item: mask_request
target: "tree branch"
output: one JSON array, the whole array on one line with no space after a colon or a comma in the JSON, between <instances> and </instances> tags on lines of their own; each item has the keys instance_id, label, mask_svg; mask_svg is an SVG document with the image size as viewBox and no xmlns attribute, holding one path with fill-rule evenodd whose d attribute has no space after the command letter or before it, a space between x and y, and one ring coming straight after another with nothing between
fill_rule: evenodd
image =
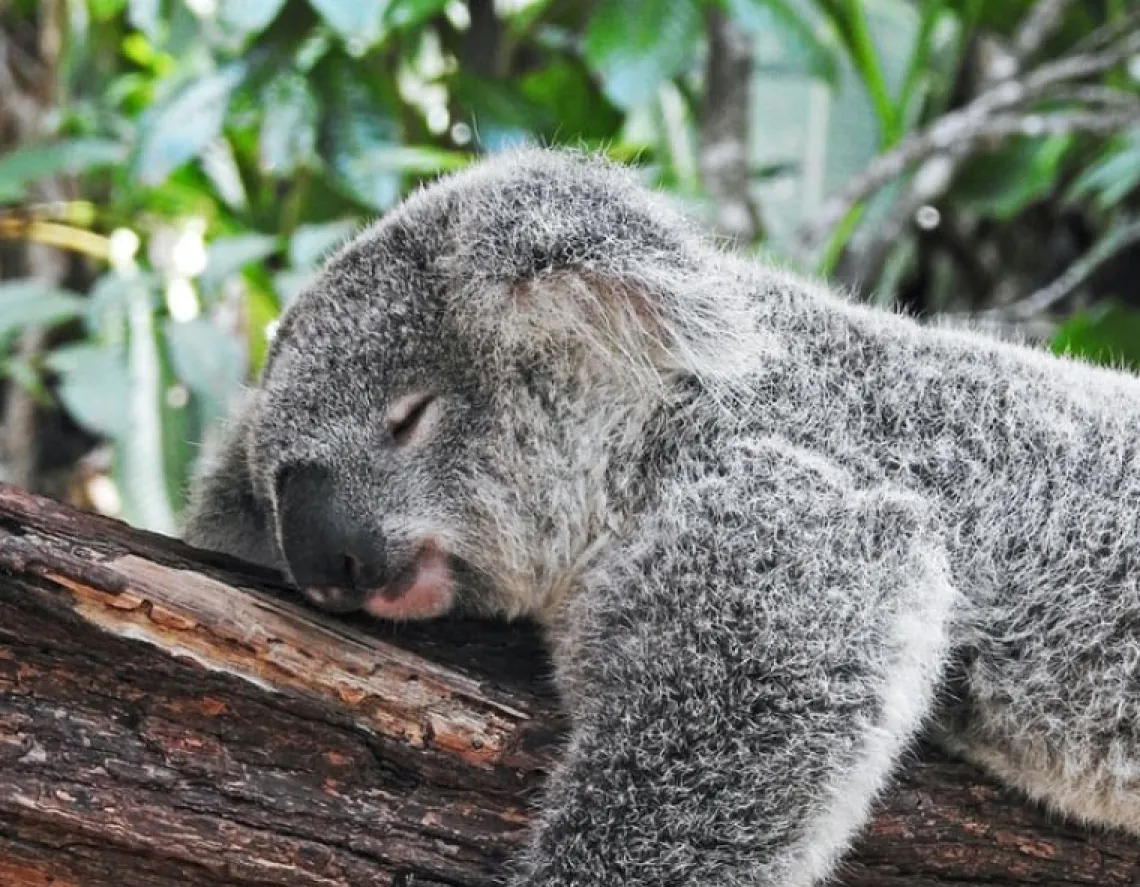
<instances>
[{"instance_id":1,"label":"tree branch","mask_svg":"<svg viewBox=\"0 0 1140 887\"><path fill-rule=\"evenodd\" d=\"M1009 321L1027 321L1044 314L1070 296L1086 283L1102 268L1126 250L1140 245L1140 221L1134 220L1115 227L1109 232L1053 282L1023 299L1004 306L994 308L982 314Z\"/></svg>"},{"instance_id":2,"label":"tree branch","mask_svg":"<svg viewBox=\"0 0 1140 887\"><path fill-rule=\"evenodd\" d=\"M0 882L7 887L262 887L489 886L523 840L540 779L557 757L563 723L545 676L550 666L526 627L449 621L399 628L330 619L304 609L274 575L0 485ZM908 763L840 877L848 887L916 887L934 884L1055 887L1136 885L1140 845L1120 836L1092 835L1025 806L963 765L927 749Z\"/></svg>"},{"instance_id":3,"label":"tree branch","mask_svg":"<svg viewBox=\"0 0 1140 887\"><path fill-rule=\"evenodd\" d=\"M720 232L739 244L750 244L765 233L760 210L750 194L750 143L749 132L751 117L750 90L753 68L753 41L733 25L724 11L711 5L707 14L709 44L705 75L705 96L702 105L700 167L705 188L716 203L716 225Z\"/></svg>"},{"instance_id":4,"label":"tree branch","mask_svg":"<svg viewBox=\"0 0 1140 887\"><path fill-rule=\"evenodd\" d=\"M1052 36L1061 25L1066 11L1072 4L1073 0L1039 0L1025 17L1013 37L1012 48L1019 67L1038 53L1047 40Z\"/></svg>"},{"instance_id":5,"label":"tree branch","mask_svg":"<svg viewBox=\"0 0 1140 887\"><path fill-rule=\"evenodd\" d=\"M851 209L914 165L942 152L952 159L955 167L966 156L1015 135L1037 136L1075 132L1112 132L1140 122L1140 113L1134 105L1119 108L1081 109L1051 113L1028 111L1028 106L1049 96L1054 89L1109 70L1140 51L1140 33L1129 33L1114 45L1044 64L1020 78L1003 81L989 89L961 109L943 115L923 131L914 134L874 160L837 195L828 200L812 222L802 230L797 247L802 256L814 251Z\"/></svg>"}]
</instances>

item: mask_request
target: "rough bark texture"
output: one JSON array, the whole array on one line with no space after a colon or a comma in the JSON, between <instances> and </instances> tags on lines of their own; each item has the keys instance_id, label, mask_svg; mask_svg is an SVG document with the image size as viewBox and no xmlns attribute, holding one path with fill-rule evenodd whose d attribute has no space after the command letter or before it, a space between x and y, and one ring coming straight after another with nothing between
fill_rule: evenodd
<instances>
[{"instance_id":1,"label":"rough bark texture","mask_svg":"<svg viewBox=\"0 0 1140 887\"><path fill-rule=\"evenodd\" d=\"M304 608L269 573L240 572L236 564L0 485L0 886L15 887L200 885L313 887L490 884L524 836L530 802L557 750L561 726L537 639L525 628L461 622L398 628L328 620ZM1140 845L1121 836L1095 835L1055 822L989 783L968 767L924 749L902 774L842 875L847 885L1140 885Z\"/></svg>"}]
</instances>

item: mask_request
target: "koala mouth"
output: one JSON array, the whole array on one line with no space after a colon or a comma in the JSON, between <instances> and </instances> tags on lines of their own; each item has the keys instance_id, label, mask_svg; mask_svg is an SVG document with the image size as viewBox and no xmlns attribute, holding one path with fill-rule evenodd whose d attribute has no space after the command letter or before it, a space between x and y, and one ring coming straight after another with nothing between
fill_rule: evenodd
<instances>
[{"instance_id":1,"label":"koala mouth","mask_svg":"<svg viewBox=\"0 0 1140 887\"><path fill-rule=\"evenodd\" d=\"M429 542L423 546L409 566L395 581L373 591L364 600L363 609L374 617L390 620L418 620L438 617L450 609L454 599L455 590L452 572L447 555L434 544Z\"/></svg>"}]
</instances>

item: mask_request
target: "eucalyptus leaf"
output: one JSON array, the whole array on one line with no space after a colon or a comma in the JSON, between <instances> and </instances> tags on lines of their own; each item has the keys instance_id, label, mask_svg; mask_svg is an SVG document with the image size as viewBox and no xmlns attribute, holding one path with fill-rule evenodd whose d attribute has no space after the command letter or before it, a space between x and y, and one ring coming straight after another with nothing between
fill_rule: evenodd
<instances>
[{"instance_id":1,"label":"eucalyptus leaf","mask_svg":"<svg viewBox=\"0 0 1140 887\"><path fill-rule=\"evenodd\" d=\"M220 0L217 13L218 19L223 25L247 37L260 33L275 19L285 4L285 0Z\"/></svg>"},{"instance_id":2,"label":"eucalyptus leaf","mask_svg":"<svg viewBox=\"0 0 1140 887\"><path fill-rule=\"evenodd\" d=\"M560 122L559 109L548 107L528 97L518 85L458 72L450 80L450 89L457 102L469 113L479 145L487 151L494 152L535 140L534 136L539 133L556 131Z\"/></svg>"},{"instance_id":3,"label":"eucalyptus leaf","mask_svg":"<svg viewBox=\"0 0 1140 887\"><path fill-rule=\"evenodd\" d=\"M727 12L740 29L754 37L764 37L778 42L781 53L795 61L802 70L833 85L838 83L839 71L836 54L837 48L828 44L802 10L788 0L723 0Z\"/></svg>"},{"instance_id":4,"label":"eucalyptus leaf","mask_svg":"<svg viewBox=\"0 0 1140 887\"><path fill-rule=\"evenodd\" d=\"M377 156L385 168L401 173L419 176L432 176L461 169L469 163L471 158L464 153L423 145L392 144L377 151Z\"/></svg>"},{"instance_id":5,"label":"eucalyptus leaf","mask_svg":"<svg viewBox=\"0 0 1140 887\"><path fill-rule=\"evenodd\" d=\"M308 270L321 261L335 248L349 239L360 228L360 222L355 219L343 219L335 221L305 225L296 228L289 245L289 262L295 270Z\"/></svg>"},{"instance_id":6,"label":"eucalyptus leaf","mask_svg":"<svg viewBox=\"0 0 1140 887\"><path fill-rule=\"evenodd\" d=\"M1098 158L1083 171L1069 189L1067 200L1071 202L1091 196L1102 209L1111 209L1120 203L1140 186L1140 129L1119 140L1117 144Z\"/></svg>"},{"instance_id":7,"label":"eucalyptus leaf","mask_svg":"<svg viewBox=\"0 0 1140 887\"><path fill-rule=\"evenodd\" d=\"M1060 176L1061 166L1072 144L1070 136L1055 136L1045 139L1017 139L992 154L977 157L960 173L955 193L961 204L985 216L1005 220L1011 219L1033 202L1045 198L1055 190Z\"/></svg>"},{"instance_id":8,"label":"eucalyptus leaf","mask_svg":"<svg viewBox=\"0 0 1140 887\"><path fill-rule=\"evenodd\" d=\"M240 63L234 63L186 85L167 100L151 108L140 122L140 142L135 161L135 170L142 183L149 186L160 184L178 167L195 157L220 134L232 92L244 77L245 67Z\"/></svg>"},{"instance_id":9,"label":"eucalyptus leaf","mask_svg":"<svg viewBox=\"0 0 1140 887\"><path fill-rule=\"evenodd\" d=\"M387 0L309 0L310 5L322 18L342 39L353 54L360 54L378 41L382 35Z\"/></svg>"},{"instance_id":10,"label":"eucalyptus leaf","mask_svg":"<svg viewBox=\"0 0 1140 887\"><path fill-rule=\"evenodd\" d=\"M313 268L306 270L288 270L280 272L273 277L273 286L283 306L287 306L291 303L315 281L317 274Z\"/></svg>"},{"instance_id":11,"label":"eucalyptus leaf","mask_svg":"<svg viewBox=\"0 0 1140 887\"><path fill-rule=\"evenodd\" d=\"M575 133L579 138L603 141L614 138L622 123L622 114L600 95L580 59L556 58L551 63L526 75L519 81L519 91L539 113L527 108L534 121L531 125L554 139L560 132Z\"/></svg>"},{"instance_id":12,"label":"eucalyptus leaf","mask_svg":"<svg viewBox=\"0 0 1140 887\"><path fill-rule=\"evenodd\" d=\"M45 385L41 375L28 359L15 357L7 359L0 357L0 379L9 379L14 382L37 403L49 407L54 403L50 392Z\"/></svg>"},{"instance_id":13,"label":"eucalyptus leaf","mask_svg":"<svg viewBox=\"0 0 1140 887\"><path fill-rule=\"evenodd\" d=\"M395 0L388 5L384 18L385 25L402 30L407 30L420 26L443 11L450 0Z\"/></svg>"},{"instance_id":14,"label":"eucalyptus leaf","mask_svg":"<svg viewBox=\"0 0 1140 887\"><path fill-rule=\"evenodd\" d=\"M85 316L86 325L91 337L105 345L125 349L128 302L132 287L140 284L138 276L133 280L125 275L112 271L103 275L95 282L88 295Z\"/></svg>"},{"instance_id":15,"label":"eucalyptus leaf","mask_svg":"<svg viewBox=\"0 0 1140 887\"><path fill-rule=\"evenodd\" d=\"M85 300L79 295L34 278L25 278L0 282L0 343L6 342L26 328L35 327L49 327L81 316L85 307Z\"/></svg>"},{"instance_id":16,"label":"eucalyptus leaf","mask_svg":"<svg viewBox=\"0 0 1140 887\"><path fill-rule=\"evenodd\" d=\"M281 176L292 174L298 167L309 164L315 156L319 106L306 78L295 72L288 72L271 81L262 92L263 116L258 145L260 167L266 174Z\"/></svg>"},{"instance_id":17,"label":"eucalyptus leaf","mask_svg":"<svg viewBox=\"0 0 1140 887\"><path fill-rule=\"evenodd\" d=\"M249 233L214 240L207 248L207 266L200 279L204 287L217 287L249 265L261 262L278 251L279 239L270 235L255 233Z\"/></svg>"},{"instance_id":18,"label":"eucalyptus leaf","mask_svg":"<svg viewBox=\"0 0 1140 887\"><path fill-rule=\"evenodd\" d=\"M126 6L127 0L88 0L87 6L93 19L97 22L102 23L114 16L119 15Z\"/></svg>"},{"instance_id":19,"label":"eucalyptus leaf","mask_svg":"<svg viewBox=\"0 0 1140 887\"><path fill-rule=\"evenodd\" d=\"M213 186L218 197L231 209L240 211L248 208L248 199L237 160L230 142L223 137L219 137L201 150L201 168Z\"/></svg>"},{"instance_id":20,"label":"eucalyptus leaf","mask_svg":"<svg viewBox=\"0 0 1140 887\"><path fill-rule=\"evenodd\" d=\"M247 355L247 369L249 374L255 375L259 373L264 363L275 322L280 315L281 302L270 287L251 287L247 292L244 306L245 322L245 348Z\"/></svg>"},{"instance_id":21,"label":"eucalyptus leaf","mask_svg":"<svg viewBox=\"0 0 1140 887\"><path fill-rule=\"evenodd\" d=\"M102 167L114 166L125 161L127 150L122 144L110 140L89 138L66 140L49 144L29 145L0 155L0 201L16 201L24 198L28 187L36 182L62 174L78 174Z\"/></svg>"},{"instance_id":22,"label":"eucalyptus leaf","mask_svg":"<svg viewBox=\"0 0 1140 887\"><path fill-rule=\"evenodd\" d=\"M57 396L71 417L90 432L113 439L121 438L130 432L130 382L127 369L120 355L112 350L88 343L57 348L46 357L45 364L60 377L57 387Z\"/></svg>"},{"instance_id":23,"label":"eucalyptus leaf","mask_svg":"<svg viewBox=\"0 0 1140 887\"><path fill-rule=\"evenodd\" d=\"M162 0L129 0L127 19L131 26L142 33L153 42L157 41L161 34L161 24Z\"/></svg>"},{"instance_id":24,"label":"eucalyptus leaf","mask_svg":"<svg viewBox=\"0 0 1140 887\"><path fill-rule=\"evenodd\" d=\"M200 397L208 423L225 417L232 398L240 390L244 377L245 367L241 349L233 338L203 318L185 322L167 322L163 329L171 363L176 375Z\"/></svg>"},{"instance_id":25,"label":"eucalyptus leaf","mask_svg":"<svg viewBox=\"0 0 1140 887\"><path fill-rule=\"evenodd\" d=\"M402 194L402 179L400 167L394 160L398 155L393 151L401 145L401 128L398 113L383 96L370 89L346 66L339 66L330 81L331 107L323 126L322 144L327 161L341 190L368 208L383 211L395 204Z\"/></svg>"},{"instance_id":26,"label":"eucalyptus leaf","mask_svg":"<svg viewBox=\"0 0 1140 887\"><path fill-rule=\"evenodd\" d=\"M181 483L179 449L185 446L185 436L179 431L176 410L169 405L169 396L177 381L163 353L163 342L156 327L150 289L140 283L132 283L127 300L129 395L127 401L129 432L119 438L116 450L116 479L124 495L124 519L156 532L172 534L176 528L177 500L174 487Z\"/></svg>"},{"instance_id":27,"label":"eucalyptus leaf","mask_svg":"<svg viewBox=\"0 0 1140 887\"><path fill-rule=\"evenodd\" d=\"M1108 301L1098 304L1069 318L1056 333L1051 344L1055 352L1081 358L1091 362L1140 371L1140 312L1114 301Z\"/></svg>"},{"instance_id":28,"label":"eucalyptus leaf","mask_svg":"<svg viewBox=\"0 0 1140 887\"><path fill-rule=\"evenodd\" d=\"M618 107L628 108L646 103L654 98L662 82L681 73L692 63L703 32L703 16L701 6L696 0L603 0L591 17L585 38L585 58L601 74L606 94Z\"/></svg>"}]
</instances>

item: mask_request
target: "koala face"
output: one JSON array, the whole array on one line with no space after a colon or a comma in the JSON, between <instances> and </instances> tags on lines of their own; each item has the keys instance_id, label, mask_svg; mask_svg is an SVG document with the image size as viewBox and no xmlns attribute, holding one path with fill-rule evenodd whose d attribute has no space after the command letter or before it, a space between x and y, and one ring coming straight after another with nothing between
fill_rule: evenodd
<instances>
[{"instance_id":1,"label":"koala face","mask_svg":"<svg viewBox=\"0 0 1140 887\"><path fill-rule=\"evenodd\" d=\"M314 603L332 611L364 610L384 619L423 619L455 611L508 617L535 614L558 568L548 561L569 549L559 533L556 475L576 484L573 453L581 444L568 433L566 389L525 354L504 355L499 343L471 331L454 307L454 283L434 268L430 236L408 237L398 217L375 228L336 257L284 318L261 382L247 446L256 488L272 517L272 530L292 579Z\"/></svg>"},{"instance_id":2,"label":"koala face","mask_svg":"<svg viewBox=\"0 0 1140 887\"><path fill-rule=\"evenodd\" d=\"M364 609L382 618L426 618L457 610L500 616L538 615L556 607L611 520L606 471L615 446L628 444L657 379L704 353L724 354L736 320L700 294L724 291L689 283L701 269L683 225L615 168L577 158L534 152L487 163L419 192L342 250L284 316L249 417L245 447L254 491L292 578L318 604L332 610ZM691 337L682 321L696 316Z\"/></svg>"},{"instance_id":3,"label":"koala face","mask_svg":"<svg viewBox=\"0 0 1140 887\"><path fill-rule=\"evenodd\" d=\"M384 230L342 252L284 320L263 379L249 441L249 456L263 500L270 502L277 542L293 580L317 604L336 611L363 609L386 618L426 618L456 609L486 609L485 581L469 557L469 529L482 522L469 508L465 486L480 469L482 431L494 418L473 365L475 360L442 312L440 285L424 267L422 249L403 250L398 232Z\"/></svg>"}]
</instances>

